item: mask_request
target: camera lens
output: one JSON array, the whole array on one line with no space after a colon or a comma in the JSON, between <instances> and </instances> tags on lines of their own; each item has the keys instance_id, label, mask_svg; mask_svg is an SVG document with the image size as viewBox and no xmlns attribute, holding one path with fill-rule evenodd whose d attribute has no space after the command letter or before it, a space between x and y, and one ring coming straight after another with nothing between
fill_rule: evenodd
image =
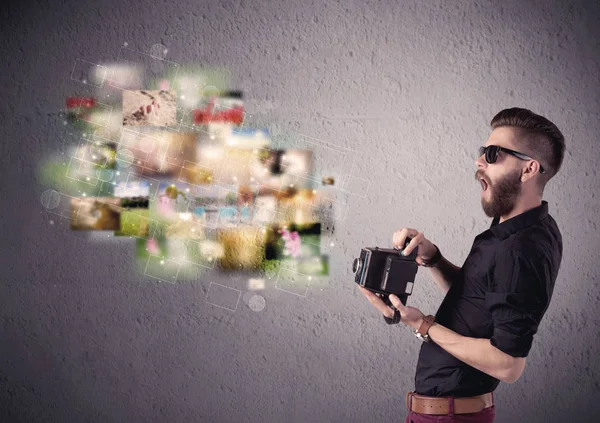
<instances>
[{"instance_id":1,"label":"camera lens","mask_svg":"<svg viewBox=\"0 0 600 423\"><path fill-rule=\"evenodd\" d=\"M360 258L355 258L353 262L352 269L355 274L360 268L362 264L362 262Z\"/></svg>"}]
</instances>

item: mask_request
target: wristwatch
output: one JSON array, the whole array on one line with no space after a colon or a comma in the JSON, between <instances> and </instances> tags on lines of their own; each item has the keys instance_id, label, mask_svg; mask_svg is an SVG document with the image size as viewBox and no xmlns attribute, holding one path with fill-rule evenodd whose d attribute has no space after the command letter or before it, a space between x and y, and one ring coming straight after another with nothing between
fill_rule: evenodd
<instances>
[{"instance_id":1,"label":"wristwatch","mask_svg":"<svg viewBox=\"0 0 600 423\"><path fill-rule=\"evenodd\" d=\"M425 342L429 342L430 338L428 334L428 331L431 326L434 322L436 317L432 315L428 315L423 318L423 322L419 328L414 330L414 335L419 339Z\"/></svg>"},{"instance_id":2,"label":"wristwatch","mask_svg":"<svg viewBox=\"0 0 600 423\"><path fill-rule=\"evenodd\" d=\"M436 267L441 259L442 257L441 253L438 247L434 243L435 249L436 247L436 252L432 258L426 260L422 258L422 266L425 267Z\"/></svg>"}]
</instances>

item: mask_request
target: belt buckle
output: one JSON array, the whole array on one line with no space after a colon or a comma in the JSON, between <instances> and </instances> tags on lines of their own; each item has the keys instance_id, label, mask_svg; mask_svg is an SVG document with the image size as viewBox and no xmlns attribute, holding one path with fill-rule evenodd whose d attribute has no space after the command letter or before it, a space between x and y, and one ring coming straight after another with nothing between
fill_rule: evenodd
<instances>
[{"instance_id":1,"label":"belt buckle","mask_svg":"<svg viewBox=\"0 0 600 423\"><path fill-rule=\"evenodd\" d=\"M415 393L411 391L408 391L406 397L406 405L409 412L412 411L412 395Z\"/></svg>"}]
</instances>

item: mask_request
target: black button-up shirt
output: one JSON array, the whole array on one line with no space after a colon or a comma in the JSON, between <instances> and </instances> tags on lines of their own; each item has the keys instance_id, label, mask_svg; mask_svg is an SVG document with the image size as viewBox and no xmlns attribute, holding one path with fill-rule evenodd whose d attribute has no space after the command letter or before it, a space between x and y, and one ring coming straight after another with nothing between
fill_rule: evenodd
<instances>
[{"instance_id":1,"label":"black button-up shirt","mask_svg":"<svg viewBox=\"0 0 600 423\"><path fill-rule=\"evenodd\" d=\"M493 346L514 357L526 357L532 345L533 337L549 305L562 258L562 237L555 221L548 213L548 203L543 200L541 205L500 223L497 217L493 219L490 228L477 236L456 280L452 284L436 314L436 322L466 337L490 339ZM476 369L454 357L432 341L421 346L415 377L415 393L422 395L467 397L494 391L499 384L499 380Z\"/></svg>"}]
</instances>

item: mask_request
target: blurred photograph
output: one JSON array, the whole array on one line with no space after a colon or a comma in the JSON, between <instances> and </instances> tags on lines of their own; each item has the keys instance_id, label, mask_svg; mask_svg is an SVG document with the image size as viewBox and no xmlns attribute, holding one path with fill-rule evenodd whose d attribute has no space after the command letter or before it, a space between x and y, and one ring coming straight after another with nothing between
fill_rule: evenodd
<instances>
[{"instance_id":1,"label":"blurred photograph","mask_svg":"<svg viewBox=\"0 0 600 423\"><path fill-rule=\"evenodd\" d=\"M177 180L185 178L184 165L189 162L193 162L196 158L196 134L161 131L143 132L124 130L118 147L117 160L120 168L132 170L141 176L147 176L151 178L169 178Z\"/></svg>"},{"instance_id":2,"label":"blurred photograph","mask_svg":"<svg viewBox=\"0 0 600 423\"><path fill-rule=\"evenodd\" d=\"M115 231L120 230L121 199L117 198L102 198L80 197L71 199L71 230L111 230Z\"/></svg>"},{"instance_id":3,"label":"blurred photograph","mask_svg":"<svg viewBox=\"0 0 600 423\"><path fill-rule=\"evenodd\" d=\"M192 120L195 125L206 125L210 123L229 123L237 125L241 125L244 120L244 104L242 98L243 94L239 91L228 91L230 92L219 93L219 95L206 96L201 98L197 109L194 109L192 113Z\"/></svg>"},{"instance_id":4,"label":"blurred photograph","mask_svg":"<svg viewBox=\"0 0 600 423\"><path fill-rule=\"evenodd\" d=\"M123 236L148 237L149 233L149 182L143 181L123 182L115 186L114 191L115 196L121 199L120 231L115 231L115 236Z\"/></svg>"},{"instance_id":5,"label":"blurred photograph","mask_svg":"<svg viewBox=\"0 0 600 423\"><path fill-rule=\"evenodd\" d=\"M310 175L312 168L312 153L310 150L296 149L282 149L278 150L265 148L263 149L257 149L255 155L259 159L254 161L249 162L250 172L252 181L273 189L281 191L289 187L298 189L305 188L310 188L315 184Z\"/></svg>"},{"instance_id":6,"label":"blurred photograph","mask_svg":"<svg viewBox=\"0 0 600 423\"><path fill-rule=\"evenodd\" d=\"M247 227L243 228L221 229L217 230L217 242L223 246L223 256L219 259L218 268L222 270L248 270L252 269L256 270L260 269L264 260L264 252L265 244L264 231L255 227Z\"/></svg>"},{"instance_id":7,"label":"blurred photograph","mask_svg":"<svg viewBox=\"0 0 600 423\"><path fill-rule=\"evenodd\" d=\"M176 115L177 112L175 96L170 92L163 90L148 91L142 90L125 90L123 93L123 126L144 126L148 125L157 126L173 126L177 124Z\"/></svg>"},{"instance_id":8,"label":"blurred photograph","mask_svg":"<svg viewBox=\"0 0 600 423\"><path fill-rule=\"evenodd\" d=\"M194 212L195 203L194 188L185 183L178 182L169 184L164 182L160 184L157 197L151 210L150 216L155 220L149 232L154 236L162 236L166 238L188 239L201 240L205 238L206 216Z\"/></svg>"}]
</instances>

